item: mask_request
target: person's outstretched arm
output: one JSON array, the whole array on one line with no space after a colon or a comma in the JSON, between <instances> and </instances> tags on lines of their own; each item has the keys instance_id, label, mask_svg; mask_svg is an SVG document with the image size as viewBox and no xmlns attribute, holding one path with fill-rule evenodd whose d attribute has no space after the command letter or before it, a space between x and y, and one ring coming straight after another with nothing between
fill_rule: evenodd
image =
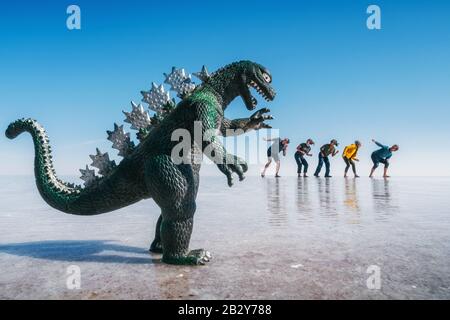
<instances>
[{"instance_id":1,"label":"person's outstretched arm","mask_svg":"<svg viewBox=\"0 0 450 320\"><path fill-rule=\"evenodd\" d=\"M384 148L382 147L386 147L386 146L380 143L373 139L372 138L372 142L373 142L378 146Z\"/></svg>"}]
</instances>

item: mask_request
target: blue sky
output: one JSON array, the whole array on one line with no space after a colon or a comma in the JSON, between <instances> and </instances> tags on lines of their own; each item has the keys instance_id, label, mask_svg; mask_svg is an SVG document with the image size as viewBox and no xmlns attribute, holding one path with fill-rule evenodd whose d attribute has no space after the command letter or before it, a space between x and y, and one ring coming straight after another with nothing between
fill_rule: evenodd
<instances>
[{"instance_id":1,"label":"blue sky","mask_svg":"<svg viewBox=\"0 0 450 320\"><path fill-rule=\"evenodd\" d=\"M164 73L174 66L186 68L190 72L198 71L204 63L211 71L235 60L246 59L257 61L270 69L273 75L273 84L278 93L276 100L269 105L275 118L272 125L296 144L311 136L317 143L317 147L335 137L343 146L357 138L363 141L361 172L370 168L369 154L375 147L369 142L372 137L388 144L397 143L402 147L392 160L392 173L400 175L450 175L450 166L443 165L450 156L450 130L447 123L450 118L450 2L435 0L359 1L355 0L329 1L233 1L178 1L75 1L5 2L0 5L0 128L6 128L9 122L20 117L34 117L46 127L52 143L57 171L63 175L78 175L78 169L87 163L96 146L115 154L106 138L105 130L112 128L112 124L123 120L122 110L130 109L129 100L140 101L140 90L149 88L152 81L162 83ZM32 174L33 152L30 138L26 136L12 142L1 136L0 141L1 174ZM366 8L371 4L380 5L382 14L382 30L371 31L366 28ZM81 7L82 30L69 31L66 27L66 9L72 3ZM227 110L226 116L232 118L250 115L238 98ZM294 168L293 147L285 163L285 173ZM335 171L342 169L342 160L335 159Z\"/></svg>"}]
</instances>

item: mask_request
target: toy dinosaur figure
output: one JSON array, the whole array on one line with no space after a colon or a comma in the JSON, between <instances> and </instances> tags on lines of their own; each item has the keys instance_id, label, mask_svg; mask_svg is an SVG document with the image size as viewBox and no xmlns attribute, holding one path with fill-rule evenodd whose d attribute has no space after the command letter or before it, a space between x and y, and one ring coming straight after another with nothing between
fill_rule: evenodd
<instances>
[{"instance_id":1,"label":"toy dinosaur figure","mask_svg":"<svg viewBox=\"0 0 450 320\"><path fill-rule=\"evenodd\" d=\"M263 121L272 119L265 108L256 112L248 119L229 120L224 118L224 111L232 100L241 95L247 109L253 110L258 102L251 94L250 87L254 88L268 101L274 100L275 93L270 84L272 79L268 70L259 64L248 61L241 61L227 65L210 75L205 67L195 75L203 81L201 85L195 85L183 69L174 68L166 77L165 83L178 93L181 101L176 105L162 85L152 84L152 90L142 92L143 99L156 114L151 118L141 105L132 104L132 112L124 112L132 129L140 130L137 135L140 142L136 147L122 127L114 123L114 131L108 131L108 138L123 158L119 165L109 159L109 155L98 150L96 155L90 156L101 177L88 167L81 170L84 187L64 182L57 178L53 165L49 140L42 126L32 119L22 119L9 124L5 135L11 139L26 131L32 135L35 149L35 174L38 190L45 201L55 209L74 215L95 215L115 210L127 206L143 199L153 198L162 211L157 223L155 238L149 251L162 253L162 261L172 264L204 264L210 260L211 254L203 249L188 251L193 225L193 218L196 208L196 197L199 185L200 162L196 161L176 164L171 157L172 148L180 141L172 141L172 133L178 129L185 129L194 137L194 123L201 123L203 138L201 142L191 141L190 160L201 158L204 154L213 159L220 171L226 175L228 184L232 186L232 174L236 173L241 181L248 166L242 159L226 152L217 135L227 135L227 129L242 129L241 133L252 129L271 128Z\"/></svg>"}]
</instances>

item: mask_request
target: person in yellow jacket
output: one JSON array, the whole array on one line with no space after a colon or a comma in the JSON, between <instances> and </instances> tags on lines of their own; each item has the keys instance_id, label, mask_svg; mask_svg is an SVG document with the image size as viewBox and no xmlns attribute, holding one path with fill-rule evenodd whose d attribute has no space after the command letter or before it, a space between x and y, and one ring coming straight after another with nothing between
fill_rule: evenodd
<instances>
[{"instance_id":1,"label":"person in yellow jacket","mask_svg":"<svg viewBox=\"0 0 450 320\"><path fill-rule=\"evenodd\" d=\"M343 177L347 177L347 173L351 165L355 178L359 177L356 172L356 166L354 161L358 161L360 160L356 158L358 150L361 146L361 142L357 140L356 140L354 144L349 145L344 148L343 155L343 159L346 164L345 172Z\"/></svg>"}]
</instances>

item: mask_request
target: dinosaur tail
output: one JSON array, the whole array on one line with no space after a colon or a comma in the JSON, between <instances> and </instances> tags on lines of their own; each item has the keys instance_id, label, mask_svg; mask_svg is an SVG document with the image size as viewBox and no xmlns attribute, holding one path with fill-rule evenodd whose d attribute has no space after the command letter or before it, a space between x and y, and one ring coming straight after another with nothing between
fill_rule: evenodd
<instances>
[{"instance_id":1,"label":"dinosaur tail","mask_svg":"<svg viewBox=\"0 0 450 320\"><path fill-rule=\"evenodd\" d=\"M5 133L6 137L13 139L24 132L29 132L33 139L35 151L35 176L38 189L43 199L51 206L56 209L70 214L81 215L94 215L112 211L138 201L139 199L129 199L125 202L123 197L116 197L113 187L113 183L101 180L95 187L83 188L70 183L66 183L57 178L53 165L51 149L47 135L43 127L37 121L30 119L19 119L9 125Z\"/></svg>"}]
</instances>

